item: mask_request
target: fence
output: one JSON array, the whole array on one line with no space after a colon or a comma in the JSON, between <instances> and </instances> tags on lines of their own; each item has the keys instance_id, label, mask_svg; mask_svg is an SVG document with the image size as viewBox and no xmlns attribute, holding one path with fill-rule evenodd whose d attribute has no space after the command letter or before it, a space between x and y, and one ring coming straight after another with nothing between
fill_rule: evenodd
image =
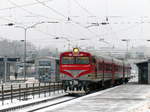
<instances>
[{"instance_id":1,"label":"fence","mask_svg":"<svg viewBox=\"0 0 150 112\"><path fill-rule=\"evenodd\" d=\"M51 94L55 94L57 91L58 95L59 93L63 93L63 89L62 84L61 82L51 82L47 83L38 83L28 84L30 83L24 84L19 84L11 85L13 84L7 85L1 85L0 90L0 100L4 106L5 102L9 102L13 103L14 100L22 101L32 99L40 98L41 96L44 97L51 96Z\"/></svg>"}]
</instances>

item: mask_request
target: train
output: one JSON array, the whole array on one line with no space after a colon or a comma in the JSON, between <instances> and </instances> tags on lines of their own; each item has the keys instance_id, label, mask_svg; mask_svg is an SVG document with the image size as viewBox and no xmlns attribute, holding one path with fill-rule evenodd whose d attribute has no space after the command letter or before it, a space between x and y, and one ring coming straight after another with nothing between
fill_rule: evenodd
<instances>
[{"instance_id":1,"label":"train","mask_svg":"<svg viewBox=\"0 0 150 112\"><path fill-rule=\"evenodd\" d=\"M36 75L38 80L40 81L38 82L44 82L42 83L51 82L56 82L60 80L59 77L60 77L59 72L59 58L51 57L47 56L44 56L36 58L35 63L35 70L37 75Z\"/></svg>"},{"instance_id":2,"label":"train","mask_svg":"<svg viewBox=\"0 0 150 112\"><path fill-rule=\"evenodd\" d=\"M87 52L83 51L80 51L79 48L73 48L73 50L71 51L64 52L60 54L60 78L62 81L65 92L72 94L75 93L88 93L93 90L96 89L101 88L105 88L109 86L113 86L118 84L127 83L131 77L131 66L127 61L121 60L106 56L95 55L92 53Z\"/></svg>"}]
</instances>

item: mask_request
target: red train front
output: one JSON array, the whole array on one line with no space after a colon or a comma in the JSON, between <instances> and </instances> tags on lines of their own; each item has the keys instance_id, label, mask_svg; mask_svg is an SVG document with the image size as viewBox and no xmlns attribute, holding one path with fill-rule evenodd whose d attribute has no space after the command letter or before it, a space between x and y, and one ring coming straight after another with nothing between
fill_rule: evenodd
<instances>
[{"instance_id":1,"label":"red train front","mask_svg":"<svg viewBox=\"0 0 150 112\"><path fill-rule=\"evenodd\" d=\"M93 89L99 88L103 86L111 85L117 82L121 83L129 80L130 76L130 67L128 63L127 62L125 63L122 61L110 58L102 57L93 55L87 52L80 52L78 48L74 48L72 52L65 52L60 55L60 75L62 82L63 80L63 85L66 92L73 93L86 93L92 90Z\"/></svg>"},{"instance_id":2,"label":"red train front","mask_svg":"<svg viewBox=\"0 0 150 112\"><path fill-rule=\"evenodd\" d=\"M92 58L90 53L84 52L79 52L79 49L75 48L74 47L73 52L66 52L61 54L60 59L60 66L61 78L63 81L65 90L70 91L78 91L79 94L79 92L84 90L84 91L88 88L86 87L88 82L89 82L88 75L89 73L89 75L93 72L92 68L93 68L92 62Z\"/></svg>"}]
</instances>

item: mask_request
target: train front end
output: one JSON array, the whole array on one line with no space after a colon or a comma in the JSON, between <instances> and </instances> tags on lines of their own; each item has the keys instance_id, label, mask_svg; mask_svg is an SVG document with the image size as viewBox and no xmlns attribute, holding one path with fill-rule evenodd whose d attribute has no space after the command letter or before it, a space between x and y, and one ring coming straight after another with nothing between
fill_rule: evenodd
<instances>
[{"instance_id":1,"label":"train front end","mask_svg":"<svg viewBox=\"0 0 150 112\"><path fill-rule=\"evenodd\" d=\"M88 90L87 86L87 83L89 79L88 80L88 75L92 73L91 56L91 54L86 52L80 52L78 48L74 48L72 52L65 52L60 55L60 76L63 83L64 90L69 93L83 93Z\"/></svg>"}]
</instances>

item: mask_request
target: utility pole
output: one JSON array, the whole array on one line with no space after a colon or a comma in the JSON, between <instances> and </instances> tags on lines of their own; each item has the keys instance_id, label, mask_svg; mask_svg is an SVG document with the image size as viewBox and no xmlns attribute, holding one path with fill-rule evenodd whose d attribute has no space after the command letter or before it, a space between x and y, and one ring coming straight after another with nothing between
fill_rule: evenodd
<instances>
[{"instance_id":1,"label":"utility pole","mask_svg":"<svg viewBox=\"0 0 150 112\"><path fill-rule=\"evenodd\" d=\"M7 79L7 56L5 56L4 59L4 63L5 67L4 72L4 83L6 83Z\"/></svg>"},{"instance_id":2,"label":"utility pole","mask_svg":"<svg viewBox=\"0 0 150 112\"><path fill-rule=\"evenodd\" d=\"M121 40L126 42L126 59L128 59L128 51L129 41L131 40L127 39L123 39Z\"/></svg>"}]
</instances>

